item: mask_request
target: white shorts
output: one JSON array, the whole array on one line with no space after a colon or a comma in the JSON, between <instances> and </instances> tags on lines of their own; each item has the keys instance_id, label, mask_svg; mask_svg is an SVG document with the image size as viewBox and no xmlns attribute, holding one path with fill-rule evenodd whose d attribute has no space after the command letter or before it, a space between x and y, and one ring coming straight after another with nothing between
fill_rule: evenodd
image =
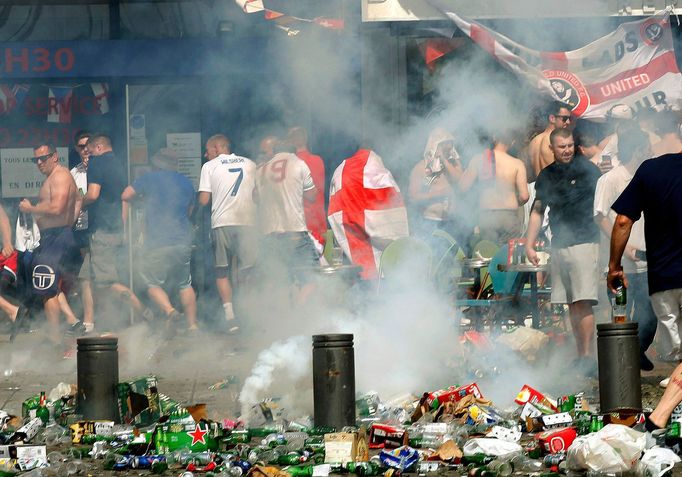
<instances>
[{"instance_id":1,"label":"white shorts","mask_svg":"<svg viewBox=\"0 0 682 477\"><path fill-rule=\"evenodd\" d=\"M682 360L682 339L680 335L682 328L681 307L682 309L682 289L673 289L654 293L650 297L651 303L659 323L663 326L659 327L663 350L663 357L667 360Z\"/></svg>"},{"instance_id":2,"label":"white shorts","mask_svg":"<svg viewBox=\"0 0 682 477\"><path fill-rule=\"evenodd\" d=\"M552 290L551 299L552 303L564 303L571 304L585 300L590 301L594 305L598 304L599 275L599 245L595 243L587 243L551 250L551 270Z\"/></svg>"}]
</instances>

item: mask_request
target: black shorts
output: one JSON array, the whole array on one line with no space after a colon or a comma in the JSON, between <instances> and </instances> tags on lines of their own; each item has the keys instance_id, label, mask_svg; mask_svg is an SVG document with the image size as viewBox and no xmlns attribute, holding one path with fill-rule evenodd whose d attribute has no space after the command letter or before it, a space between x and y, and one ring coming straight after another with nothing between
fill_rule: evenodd
<instances>
[{"instance_id":1,"label":"black shorts","mask_svg":"<svg viewBox=\"0 0 682 477\"><path fill-rule=\"evenodd\" d=\"M58 227L41 230L40 245L33 252L31 263L31 270L32 290L34 294L46 297L56 296L60 290L60 284L66 263L72 256L76 247L72 229L68 227Z\"/></svg>"}]
</instances>

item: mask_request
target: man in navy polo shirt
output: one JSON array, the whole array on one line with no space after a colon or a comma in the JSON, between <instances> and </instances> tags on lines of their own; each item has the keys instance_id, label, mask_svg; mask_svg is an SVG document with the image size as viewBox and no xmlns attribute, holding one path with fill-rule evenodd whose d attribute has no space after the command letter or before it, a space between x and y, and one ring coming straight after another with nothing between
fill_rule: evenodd
<instances>
[{"instance_id":1,"label":"man in navy polo shirt","mask_svg":"<svg viewBox=\"0 0 682 477\"><path fill-rule=\"evenodd\" d=\"M666 358L672 361L682 360L682 342L680 334L682 330L682 318L681 314L682 300L682 153L665 155L643 162L634 175L630 183L612 206L617 215L612 232L608 279L608 287L613 290L618 279L626 279L621 263L622 257L634 223L644 214L645 222L645 236L649 291L652 305L662 329L662 336L671 351ZM649 143L640 144L639 149L649 151Z\"/></svg>"}]
</instances>

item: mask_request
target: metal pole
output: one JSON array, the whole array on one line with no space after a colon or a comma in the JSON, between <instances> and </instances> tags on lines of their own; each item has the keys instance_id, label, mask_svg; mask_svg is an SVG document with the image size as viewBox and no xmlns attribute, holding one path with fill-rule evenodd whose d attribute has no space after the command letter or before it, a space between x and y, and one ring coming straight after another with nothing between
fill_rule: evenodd
<instances>
[{"instance_id":1,"label":"metal pole","mask_svg":"<svg viewBox=\"0 0 682 477\"><path fill-rule=\"evenodd\" d=\"M316 426L335 427L338 431L345 426L354 426L356 421L355 408L355 387L354 364L353 335L348 334L313 335L313 381L314 403L314 421Z\"/></svg>"}]
</instances>

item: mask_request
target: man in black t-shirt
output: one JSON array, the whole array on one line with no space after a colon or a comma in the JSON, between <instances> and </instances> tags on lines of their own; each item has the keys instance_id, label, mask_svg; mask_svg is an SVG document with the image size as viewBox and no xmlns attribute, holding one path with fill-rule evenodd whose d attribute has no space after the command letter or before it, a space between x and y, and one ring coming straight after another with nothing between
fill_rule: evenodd
<instances>
[{"instance_id":1,"label":"man in black t-shirt","mask_svg":"<svg viewBox=\"0 0 682 477\"><path fill-rule=\"evenodd\" d=\"M148 313L133 292L121 282L125 280L122 268L128 261L124 254L124 239L121 195L127 183L123 168L114 155L109 137L102 134L93 134L87 141L87 150L90 156L87 179L88 189L83 201L84 206L88 207L90 238L90 267L96 292L109 289L120 299L129 302L135 311L146 318Z\"/></svg>"},{"instance_id":2,"label":"man in black t-shirt","mask_svg":"<svg viewBox=\"0 0 682 477\"><path fill-rule=\"evenodd\" d=\"M611 250L609 264L608 287L613 290L617 279L625 279L621 261L633 224L643 213L645 220L645 237L649 292L652 305L662 329L661 335L671 351L666 358L672 361L682 360L682 318L680 310L682 309L682 152L663 156L645 161L636 171L631 181L611 208L618 214L615 221L611 238Z\"/></svg>"},{"instance_id":3,"label":"man in black t-shirt","mask_svg":"<svg viewBox=\"0 0 682 477\"><path fill-rule=\"evenodd\" d=\"M550 148L554 156L554 162L541 171L536 182L536 197L531 211L527 233L526 254L530 262L537 265L539 260L534 247L546 208L549 207L549 223L552 233L551 275L552 281L552 303L568 303L571 323L576 342L578 358L576 364L579 369L589 375L596 373L596 362L593 357L594 327L593 307L598 301L598 252L599 230L592 216L595 187L601 173L596 166L584 158L574 158L575 147L572 132L567 129L554 129L550 135Z\"/></svg>"}]
</instances>

